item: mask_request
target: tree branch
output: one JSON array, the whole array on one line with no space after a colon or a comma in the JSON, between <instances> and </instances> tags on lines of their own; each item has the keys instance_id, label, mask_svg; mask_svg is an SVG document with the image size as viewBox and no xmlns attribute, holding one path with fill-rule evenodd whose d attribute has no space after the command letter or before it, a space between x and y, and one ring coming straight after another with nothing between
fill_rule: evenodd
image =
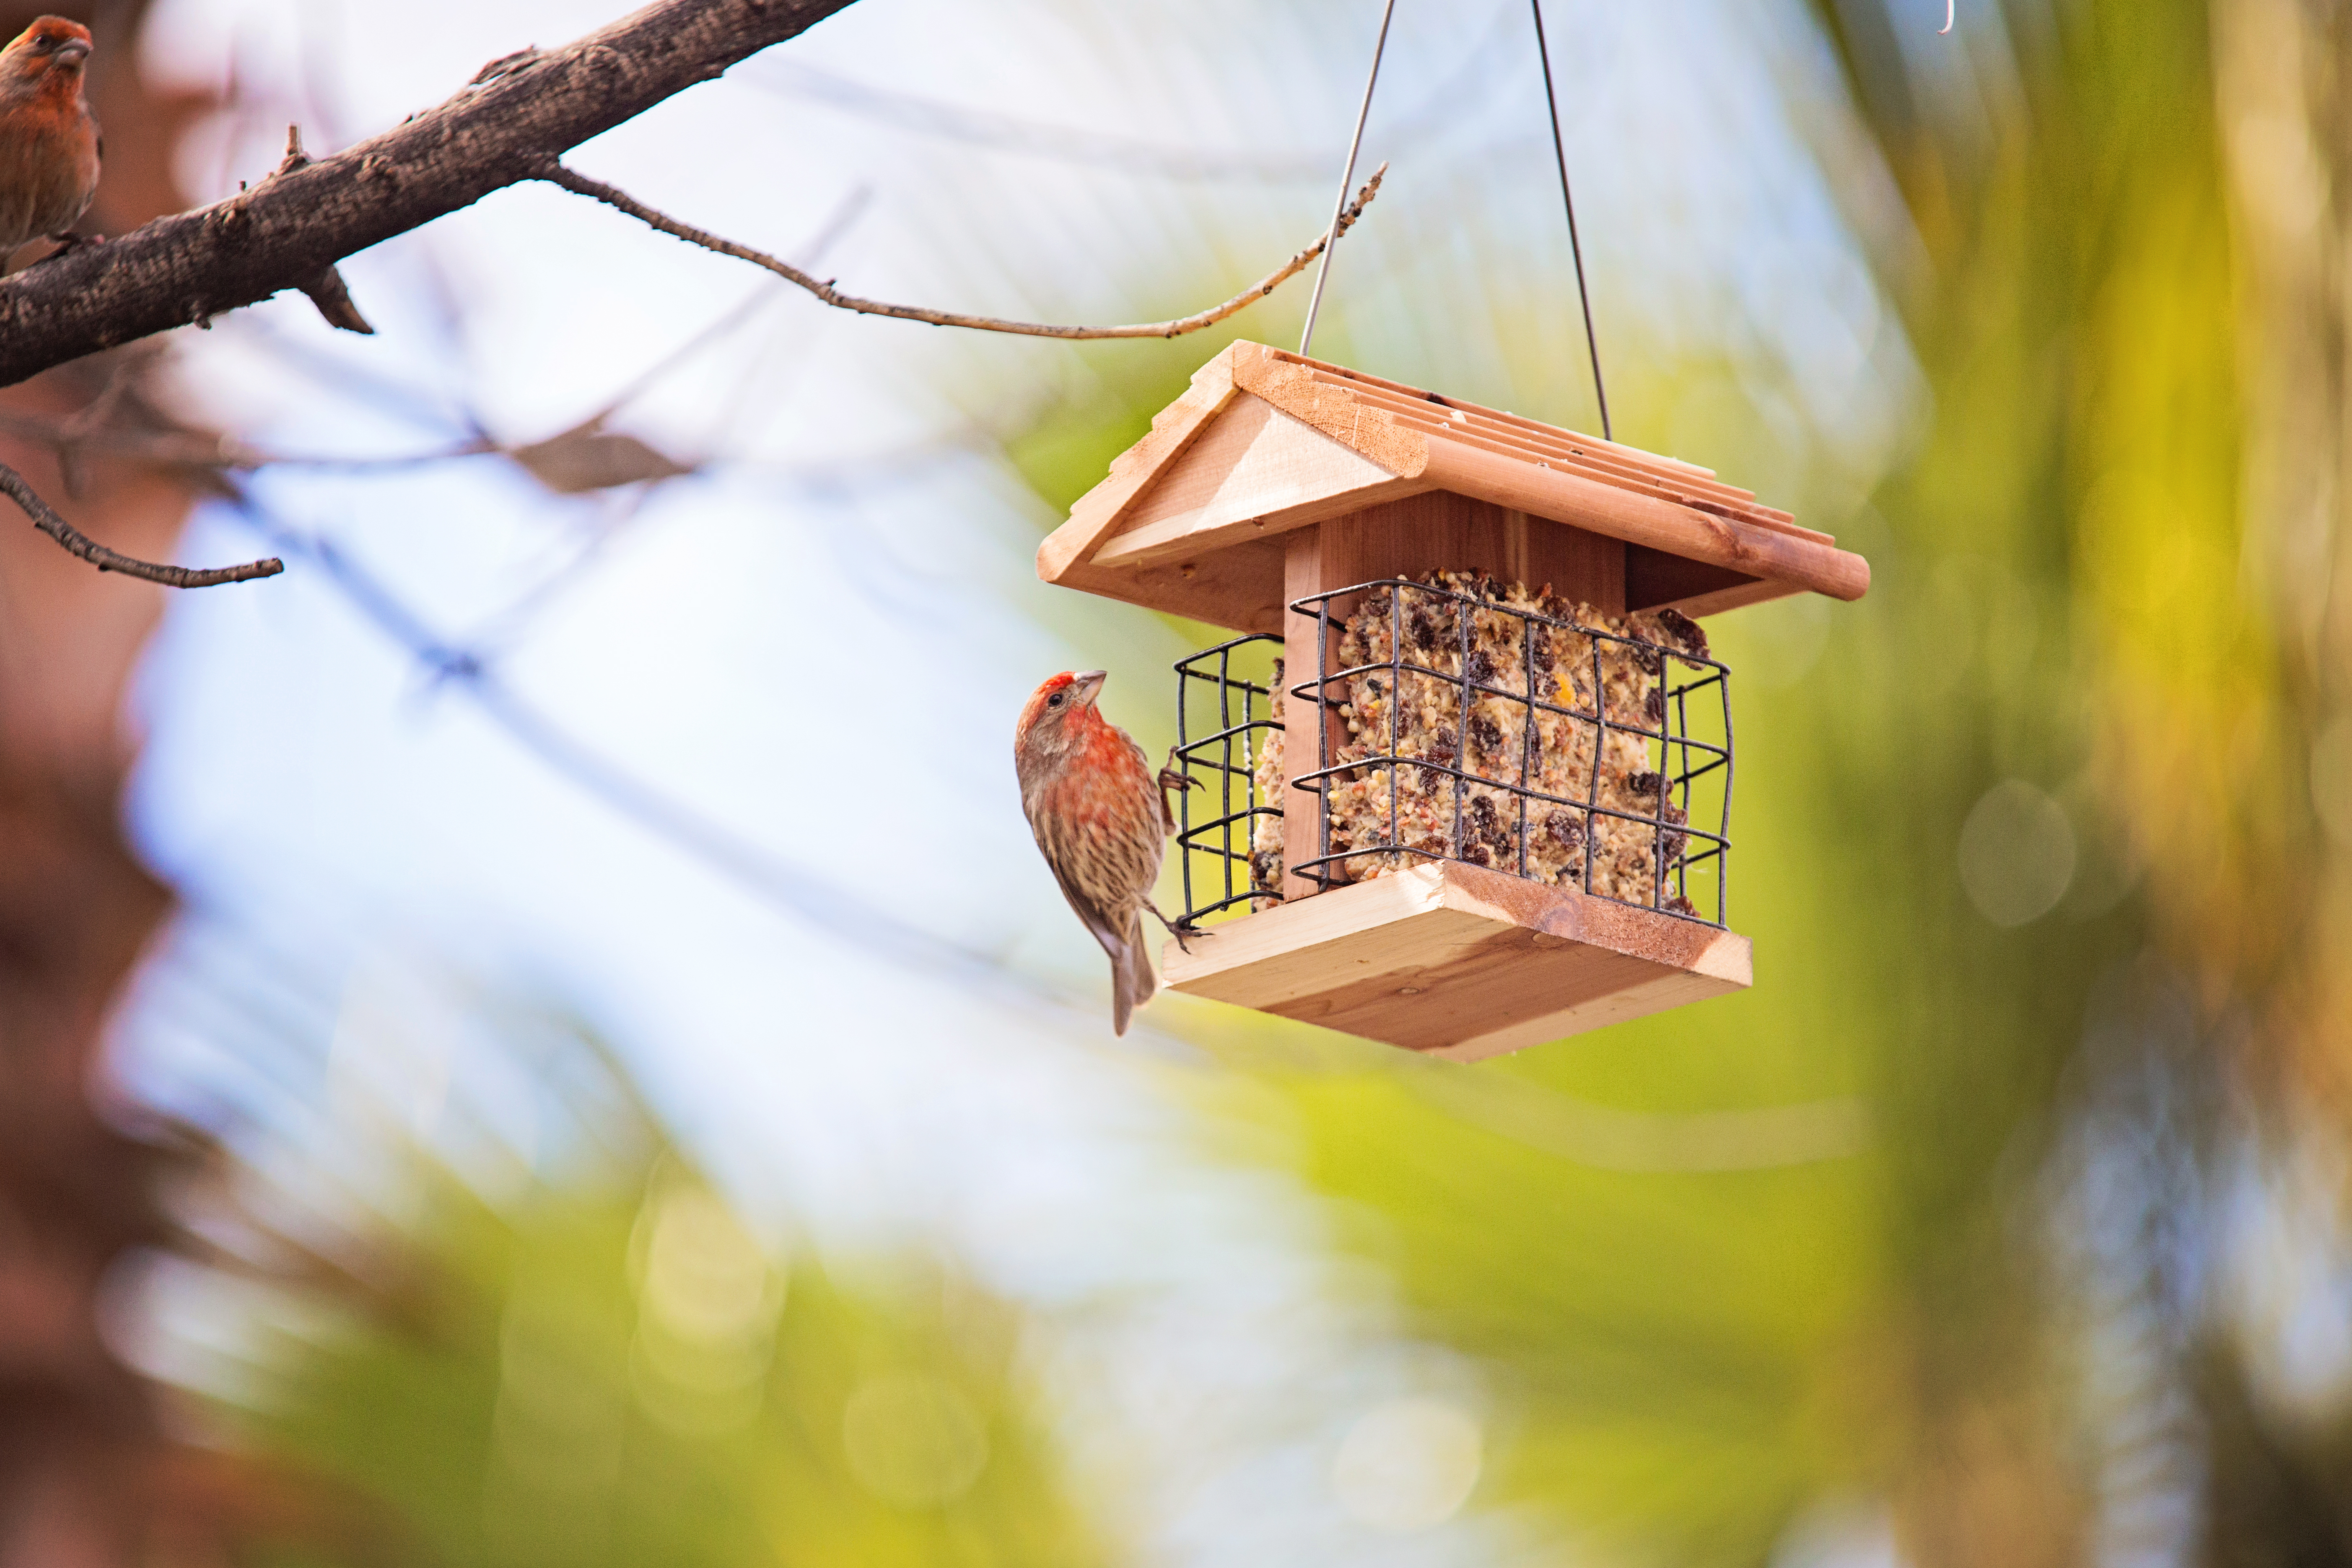
<instances>
[{"instance_id":1,"label":"tree branch","mask_svg":"<svg viewBox=\"0 0 2352 1568\"><path fill-rule=\"evenodd\" d=\"M50 508L21 474L5 464L0 464L0 490L26 512L37 528L74 555L97 566L102 572L115 572L169 586L185 588L211 586L277 575L283 571L282 560L271 557L224 569L200 570L151 563L121 554L88 538Z\"/></svg>"},{"instance_id":2,"label":"tree branch","mask_svg":"<svg viewBox=\"0 0 2352 1568\"><path fill-rule=\"evenodd\" d=\"M213 206L159 219L126 236L57 256L0 283L0 384L16 384L59 363L249 305L286 289L311 289L340 259L462 208L505 186L537 177L562 153L845 8L852 0L660 0L559 50L524 52L495 62L456 97L339 154L287 170Z\"/></svg>"},{"instance_id":3,"label":"tree branch","mask_svg":"<svg viewBox=\"0 0 2352 1568\"><path fill-rule=\"evenodd\" d=\"M1066 340L1169 338L1200 331L1238 312L1307 268L1322 250L1326 240L1320 237L1260 281L1224 302L1192 315L1163 321L1108 326L1071 326L1028 322L876 301L841 293L832 285L779 258L667 216L611 185L583 176L551 159L536 177L612 206L657 230L702 247L760 266L800 286L828 305L855 312L981 331ZM1336 231L1343 234L1375 197L1388 165L1383 163L1340 216Z\"/></svg>"}]
</instances>

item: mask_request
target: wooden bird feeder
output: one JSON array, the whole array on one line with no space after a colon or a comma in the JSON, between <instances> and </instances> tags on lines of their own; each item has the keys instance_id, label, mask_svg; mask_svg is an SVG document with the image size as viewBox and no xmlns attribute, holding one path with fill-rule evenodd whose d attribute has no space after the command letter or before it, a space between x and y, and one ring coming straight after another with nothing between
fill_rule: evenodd
<instances>
[{"instance_id":1,"label":"wooden bird feeder","mask_svg":"<svg viewBox=\"0 0 2352 1568\"><path fill-rule=\"evenodd\" d=\"M1869 586L1868 563L1696 467L1250 342L1236 342L1211 361L1039 549L1043 579L1245 634L1179 670L1217 683L1224 714L1179 754L1211 789L1189 792L1182 847L1223 860L1223 897L1191 896L1186 918L1225 916L1162 957L1169 986L1454 1059L1475 1059L1748 986L1751 945L1724 923L1727 835L1700 826L1719 803L1727 829L1732 758L1725 670L1708 656L1696 618L1803 591L1857 600ZM1286 678L1255 685L1228 673L1239 642L1281 653ZM1690 717L1721 710L1719 735Z\"/></svg>"}]
</instances>

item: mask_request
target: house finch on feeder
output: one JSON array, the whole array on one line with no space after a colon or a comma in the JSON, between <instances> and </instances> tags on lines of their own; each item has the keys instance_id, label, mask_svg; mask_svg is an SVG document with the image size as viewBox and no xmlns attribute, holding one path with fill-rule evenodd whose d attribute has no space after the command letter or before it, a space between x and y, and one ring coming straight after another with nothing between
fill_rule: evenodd
<instances>
[{"instance_id":1,"label":"house finch on feeder","mask_svg":"<svg viewBox=\"0 0 2352 1568\"><path fill-rule=\"evenodd\" d=\"M1169 788L1189 788L1193 782L1169 767L1154 773L1135 740L1102 717L1096 704L1105 671L1054 675L1039 686L1025 704L1015 731L1015 759L1024 816L1069 904L1110 957L1114 975L1114 1032L1123 1035L1134 1009L1153 995L1157 982L1144 944L1143 912L1169 923L1148 900L1175 822L1165 794Z\"/></svg>"},{"instance_id":2,"label":"house finch on feeder","mask_svg":"<svg viewBox=\"0 0 2352 1568\"><path fill-rule=\"evenodd\" d=\"M91 48L90 33L80 25L59 16L42 16L0 51L0 264L18 247L42 236L70 241L72 226L90 204L100 178L101 142L96 119L83 98L84 67Z\"/></svg>"}]
</instances>

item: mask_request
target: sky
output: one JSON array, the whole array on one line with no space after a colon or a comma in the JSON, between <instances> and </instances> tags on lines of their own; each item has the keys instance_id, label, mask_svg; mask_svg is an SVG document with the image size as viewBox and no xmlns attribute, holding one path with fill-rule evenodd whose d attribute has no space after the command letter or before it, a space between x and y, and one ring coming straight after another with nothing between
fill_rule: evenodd
<instances>
[{"instance_id":1,"label":"sky","mask_svg":"<svg viewBox=\"0 0 2352 1568\"><path fill-rule=\"evenodd\" d=\"M175 336L174 384L190 409L272 452L375 460L555 435L598 413L698 471L652 488L564 499L501 458L263 471L244 507L207 502L183 544L192 563L284 553L282 578L174 598L138 681L132 833L186 905L125 1010L118 1064L139 1094L233 1123L257 1162L321 1158L386 1113L431 1133L454 1094L495 1107L528 1148L528 1100L464 1046L486 997L564 1011L613 1042L660 1108L772 1236L944 1245L1063 1331L1056 1383L1074 1428L1150 1461L1120 1471L1145 1553L1172 1563L1483 1563L1509 1557L1508 1521L1378 1517L1381 1466L1475 1453L1488 1396L1465 1366L1402 1333L1380 1288L1331 1255L1319 1211L1179 1093L1249 1028L1214 1005L1166 997L1113 1042L1101 955L1063 907L1018 815L1008 731L1027 689L1057 668L1108 667L1110 716L1164 745L1178 636L1150 615L1038 584L1030 556L1054 521L1003 449L1052 407L1089 395L1116 354L852 317L549 186L500 195L343 266L376 337L336 335L291 298ZM1062 321L1152 319L1208 305L1300 247L1326 222L1378 15L1361 0L1017 1L866 0L815 29L576 151L572 165L668 211L886 299ZM1842 124L1832 76L1796 5L1556 2L1546 11L1619 435L1664 451L1723 422L1658 393L1672 365L1722 363L1755 415L1726 475L1836 529L1921 416L1909 354L1863 262L1863 245L1900 244L1899 205ZM1393 165L1378 205L1337 256L1318 350L1372 372L1588 428L1592 408L1540 82L1518 5L1400 5L1364 155ZM318 0L160 0L142 56L152 70L237 97L190 142L182 180L206 199L273 167L293 121L316 155L443 99L489 58L588 31L617 0L427 0L398 8ZM163 1301L143 1353L173 1376L222 1376L220 1304ZM1820 647L1817 617L1768 606L1746 636L1769 679L1795 679ZM318 1046L257 1054L224 1019L260 1017L267 995ZM1243 317L1246 336L1295 343L1307 279ZM1868 1561L1869 1519L1830 1525L1795 1561Z\"/></svg>"}]
</instances>

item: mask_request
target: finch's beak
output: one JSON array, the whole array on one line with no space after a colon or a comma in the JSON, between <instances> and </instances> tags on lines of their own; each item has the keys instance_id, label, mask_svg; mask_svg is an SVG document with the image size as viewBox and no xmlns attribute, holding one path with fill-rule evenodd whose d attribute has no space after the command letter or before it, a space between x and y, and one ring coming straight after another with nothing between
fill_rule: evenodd
<instances>
[{"instance_id":1,"label":"finch's beak","mask_svg":"<svg viewBox=\"0 0 2352 1568\"><path fill-rule=\"evenodd\" d=\"M1074 675L1072 689L1076 702L1081 706L1091 705L1107 679L1107 671L1096 670Z\"/></svg>"},{"instance_id":2,"label":"finch's beak","mask_svg":"<svg viewBox=\"0 0 2352 1568\"><path fill-rule=\"evenodd\" d=\"M70 40L56 48L52 58L61 64L80 65L91 52L91 46L83 42Z\"/></svg>"}]
</instances>

